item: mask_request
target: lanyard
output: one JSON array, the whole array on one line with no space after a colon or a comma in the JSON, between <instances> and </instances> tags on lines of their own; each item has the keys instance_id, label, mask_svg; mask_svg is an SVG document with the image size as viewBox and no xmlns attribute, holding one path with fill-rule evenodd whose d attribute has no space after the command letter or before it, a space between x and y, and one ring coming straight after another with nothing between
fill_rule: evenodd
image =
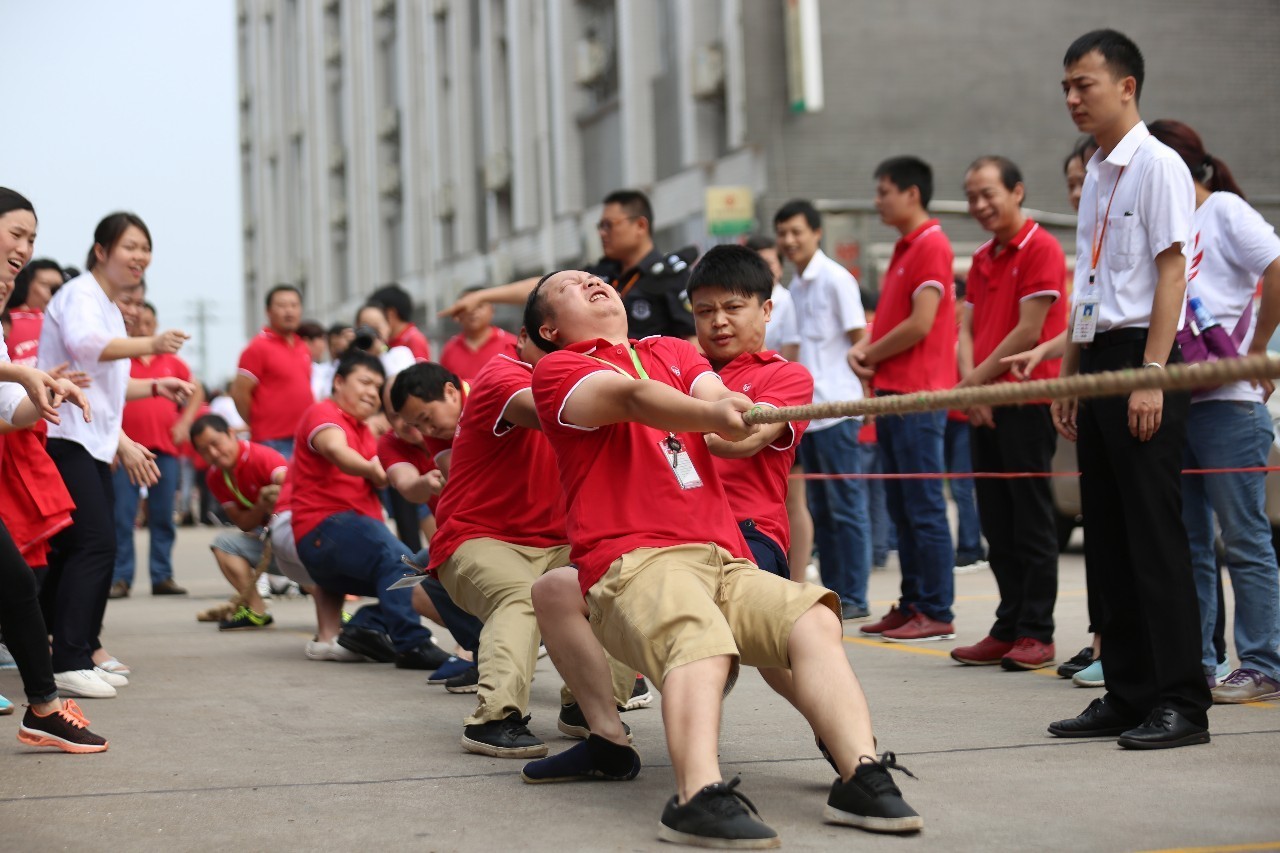
<instances>
[{"instance_id":1,"label":"lanyard","mask_svg":"<svg viewBox=\"0 0 1280 853\"><path fill-rule=\"evenodd\" d=\"M1109 215L1118 186L1128 164L1121 167L1114 184L1102 222L1101 231L1099 234L1097 218L1097 208L1095 203L1094 241L1093 242L1089 284L1093 285L1101 254L1103 243L1109 222Z\"/></svg>"},{"instance_id":2,"label":"lanyard","mask_svg":"<svg viewBox=\"0 0 1280 853\"><path fill-rule=\"evenodd\" d=\"M252 508L256 505L244 496L233 481L228 472L224 470L223 473L224 482L233 494L236 499L246 508Z\"/></svg>"},{"instance_id":3,"label":"lanyard","mask_svg":"<svg viewBox=\"0 0 1280 853\"><path fill-rule=\"evenodd\" d=\"M625 284L618 288L620 297L625 297L627 294L638 281L641 277L641 273L637 270Z\"/></svg>"},{"instance_id":4,"label":"lanyard","mask_svg":"<svg viewBox=\"0 0 1280 853\"><path fill-rule=\"evenodd\" d=\"M629 347L629 351L630 357L640 379L648 380L649 376L641 363L635 350L633 347ZM588 356L612 368L623 375L630 377L622 368L610 362L595 356Z\"/></svg>"}]
</instances>

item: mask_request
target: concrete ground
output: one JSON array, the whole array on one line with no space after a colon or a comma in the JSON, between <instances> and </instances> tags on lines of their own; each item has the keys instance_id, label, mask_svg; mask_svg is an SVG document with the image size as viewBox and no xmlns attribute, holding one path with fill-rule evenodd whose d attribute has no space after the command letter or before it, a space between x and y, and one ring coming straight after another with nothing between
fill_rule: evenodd
<instances>
[{"instance_id":1,"label":"concrete ground","mask_svg":"<svg viewBox=\"0 0 1280 853\"><path fill-rule=\"evenodd\" d=\"M276 599L273 629L222 635L193 616L228 593L207 550L211 530L182 530L174 563L190 597L151 598L144 579L133 598L110 602L104 636L107 648L135 669L132 684L113 700L80 700L96 731L111 739L109 752L85 757L30 750L15 740L19 716L0 718L0 849L20 851L74 848L130 850L656 850L660 809L675 789L657 705L626 715L646 765L637 781L622 784L524 785L517 774L522 763L469 755L460 749L461 722L475 699L425 685L425 675L376 664L315 663L301 655L313 623L310 599ZM726 704L720 755L725 776L742 775L742 787L790 849L1143 851L1177 849L1280 850L1280 704L1214 707L1211 745L1148 753L1124 751L1109 741L1060 741L1045 734L1046 723L1081 711L1101 691L1082 689L1052 675L955 666L946 655L953 643L903 647L847 636L847 651L869 695L881 748L892 750L920 779L897 777L906 797L926 819L926 831L912 838L883 837L821 823L821 811L832 777L801 717L768 690L757 676L746 672ZM1063 557L1059 609L1059 657L1067 658L1087 642L1082 557L1074 552ZM993 577L985 572L957 577L959 641L971 642L985 634L996 599ZM533 686L531 727L557 751L569 745L554 728L560 679L544 659ZM897 573L874 573L870 592L879 613L896 594ZM16 672L0 672L0 691L18 702L22 692Z\"/></svg>"}]
</instances>

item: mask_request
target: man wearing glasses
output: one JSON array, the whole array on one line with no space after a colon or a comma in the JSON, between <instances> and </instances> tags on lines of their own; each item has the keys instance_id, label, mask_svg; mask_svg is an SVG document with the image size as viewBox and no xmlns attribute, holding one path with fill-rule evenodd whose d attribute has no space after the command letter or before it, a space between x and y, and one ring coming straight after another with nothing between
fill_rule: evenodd
<instances>
[{"instance_id":1,"label":"man wearing glasses","mask_svg":"<svg viewBox=\"0 0 1280 853\"><path fill-rule=\"evenodd\" d=\"M658 252L652 240L653 210L646 195L636 190L619 190L607 195L597 228L604 255L596 264L583 268L614 286L622 297L628 320L628 334L632 339L661 335L692 339L695 334L694 322L685 293L689 268L696 254L692 249L669 255ZM523 305L538 279L531 278L479 290L460 296L456 302L441 312L441 316L459 316L485 302Z\"/></svg>"}]
</instances>

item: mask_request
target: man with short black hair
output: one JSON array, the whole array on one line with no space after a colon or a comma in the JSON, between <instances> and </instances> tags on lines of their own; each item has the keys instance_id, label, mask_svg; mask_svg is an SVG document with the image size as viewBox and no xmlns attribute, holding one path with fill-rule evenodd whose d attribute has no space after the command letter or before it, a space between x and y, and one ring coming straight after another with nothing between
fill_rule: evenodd
<instances>
[{"instance_id":1,"label":"man with short black hair","mask_svg":"<svg viewBox=\"0 0 1280 853\"><path fill-rule=\"evenodd\" d=\"M271 288L265 300L268 323L241 353L237 374L230 388L230 394L240 415L249 425L253 441L272 447L289 460L293 452L293 434L300 415L316 401L312 390L311 355L307 344L297 333L302 321L302 292L294 285L282 284Z\"/></svg>"},{"instance_id":2,"label":"man with short black hair","mask_svg":"<svg viewBox=\"0 0 1280 853\"><path fill-rule=\"evenodd\" d=\"M1168 748L1209 742L1207 711L1212 701L1201 667L1199 607L1181 506L1181 481L1190 399L1188 393L1138 390L1125 397L1054 401L1051 410L1058 433L1078 442L1085 527L1086 569L1090 585L1100 584L1105 615L1106 693L1076 717L1051 723L1048 731L1059 737L1118 737L1119 746L1134 749ZM1063 377L1120 369L1164 370L1164 365L1183 361L1175 339L1184 317L1188 247L1195 213L1194 182L1180 155L1150 135L1138 112L1145 62L1136 44L1115 30L1097 30L1079 37L1065 53L1062 85L1067 107L1079 131L1092 135L1100 148L1089 161L1079 208L1073 310L1061 372Z\"/></svg>"},{"instance_id":3,"label":"man with short black hair","mask_svg":"<svg viewBox=\"0 0 1280 853\"><path fill-rule=\"evenodd\" d=\"M602 214L596 225L604 257L585 270L598 276L617 289L627 310L629 336L638 339L654 335L662 335L692 339L695 334L694 323L685 293L689 267L696 257L696 250L690 247L672 255L659 252L653 242L653 212L648 196L636 190L621 189L604 197ZM483 302L523 305L539 279L535 276L504 285L486 288L465 294L442 312L441 316L459 316Z\"/></svg>"},{"instance_id":4,"label":"man with short black hair","mask_svg":"<svg viewBox=\"0 0 1280 853\"><path fill-rule=\"evenodd\" d=\"M409 349L417 362L430 361L430 345L423 333L413 322L413 307L411 295L397 284L389 284L380 288L370 295L369 302L379 304L383 309L390 328L390 334L386 342L388 349L403 346Z\"/></svg>"}]
</instances>

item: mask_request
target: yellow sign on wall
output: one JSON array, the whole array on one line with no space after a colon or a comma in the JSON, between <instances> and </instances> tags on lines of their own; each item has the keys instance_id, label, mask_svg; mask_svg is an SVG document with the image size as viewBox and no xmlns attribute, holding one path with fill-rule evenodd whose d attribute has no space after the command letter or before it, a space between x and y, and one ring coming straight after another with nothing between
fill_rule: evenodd
<instances>
[{"instance_id":1,"label":"yellow sign on wall","mask_svg":"<svg viewBox=\"0 0 1280 853\"><path fill-rule=\"evenodd\" d=\"M749 233L755 226L754 195L749 187L741 186L725 186L721 187L707 187L705 194L705 214L708 232L715 236L732 236Z\"/></svg>"}]
</instances>

